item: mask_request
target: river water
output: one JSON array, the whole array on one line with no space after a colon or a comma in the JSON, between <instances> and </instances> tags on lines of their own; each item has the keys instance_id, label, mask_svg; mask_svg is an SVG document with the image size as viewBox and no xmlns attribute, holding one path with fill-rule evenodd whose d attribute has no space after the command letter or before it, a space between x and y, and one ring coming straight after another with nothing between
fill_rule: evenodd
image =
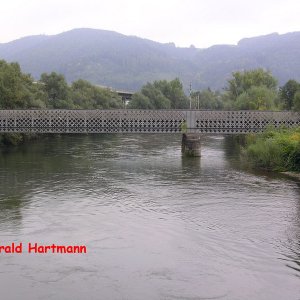
<instances>
[{"instance_id":1,"label":"river water","mask_svg":"<svg viewBox=\"0 0 300 300\"><path fill-rule=\"evenodd\" d=\"M229 140L219 136L205 137L202 142L202 159L182 159L180 151L180 135L103 135L50 137L0 153L0 245L37 243L41 245L86 245L87 254L33 253L0 253L0 298L5 300L66 299L126 299L130 300L151 299L291 299L300 299L300 188L297 182L282 176L248 170L240 164L238 152Z\"/></svg>"}]
</instances>

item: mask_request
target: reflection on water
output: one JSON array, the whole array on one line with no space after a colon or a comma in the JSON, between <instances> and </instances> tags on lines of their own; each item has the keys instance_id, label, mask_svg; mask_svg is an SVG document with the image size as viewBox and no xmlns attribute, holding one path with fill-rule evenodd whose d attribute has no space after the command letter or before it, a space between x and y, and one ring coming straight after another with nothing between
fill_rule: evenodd
<instances>
[{"instance_id":1,"label":"reflection on water","mask_svg":"<svg viewBox=\"0 0 300 300\"><path fill-rule=\"evenodd\" d=\"M86 255L32 254L0 254L0 289L4 299L300 299L300 199L298 183L277 174L251 171L240 165L238 151L230 139L219 136L204 137L202 144L202 157L191 159L180 157L180 135L113 135L75 135L46 138L0 154L0 245L14 242L70 245L85 244L89 251Z\"/></svg>"}]
</instances>

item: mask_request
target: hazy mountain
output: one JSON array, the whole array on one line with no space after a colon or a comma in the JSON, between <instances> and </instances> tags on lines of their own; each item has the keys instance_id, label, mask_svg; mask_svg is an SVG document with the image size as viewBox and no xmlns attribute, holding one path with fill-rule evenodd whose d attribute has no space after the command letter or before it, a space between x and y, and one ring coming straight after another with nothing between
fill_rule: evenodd
<instances>
[{"instance_id":1,"label":"hazy mountain","mask_svg":"<svg viewBox=\"0 0 300 300\"><path fill-rule=\"evenodd\" d=\"M18 61L24 71L31 74L38 79L41 73L55 71L64 74L69 82L82 78L97 84L109 86L120 89L137 90L148 81L159 79L173 79L178 76L187 88L190 81L193 85L193 89L205 88L222 89L233 71L261 67L270 70L279 80L281 85L291 78L300 81L300 32L290 33L282 35L275 33L269 35L244 39L239 42L237 46L231 45L217 45L206 49L186 48L178 48L172 43L164 44L132 36L126 36L115 32L91 29L75 29L58 35L48 36L42 35L25 37L8 43L0 44L0 58L9 61Z\"/></svg>"}]
</instances>

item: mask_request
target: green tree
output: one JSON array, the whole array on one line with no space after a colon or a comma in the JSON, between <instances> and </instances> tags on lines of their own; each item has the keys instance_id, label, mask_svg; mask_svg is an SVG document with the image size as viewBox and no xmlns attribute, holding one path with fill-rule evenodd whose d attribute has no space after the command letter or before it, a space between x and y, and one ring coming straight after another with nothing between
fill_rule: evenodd
<instances>
[{"instance_id":1,"label":"green tree","mask_svg":"<svg viewBox=\"0 0 300 300\"><path fill-rule=\"evenodd\" d=\"M275 91L270 89L265 86L252 86L251 88L239 95L233 105L235 109L244 110L268 110L275 109L275 102L277 95Z\"/></svg>"},{"instance_id":2,"label":"green tree","mask_svg":"<svg viewBox=\"0 0 300 300\"><path fill-rule=\"evenodd\" d=\"M46 107L45 101L45 94L41 89L40 85L33 81L33 78L28 74L21 73L21 69L18 63L8 63L3 60L0 60L0 109L8 109L31 108L42 108ZM0 144L4 144L15 145L19 144L33 136L19 133L8 133L6 134L0 134Z\"/></svg>"},{"instance_id":3,"label":"green tree","mask_svg":"<svg viewBox=\"0 0 300 300\"><path fill-rule=\"evenodd\" d=\"M71 88L71 95L75 108L92 109L99 109L118 108L122 108L122 103L120 98L117 93L113 92L106 88L103 88L93 85L87 81L80 79L72 83Z\"/></svg>"},{"instance_id":4,"label":"green tree","mask_svg":"<svg viewBox=\"0 0 300 300\"><path fill-rule=\"evenodd\" d=\"M224 105L222 101L222 98L219 92L215 92L208 88L208 89L201 91L194 92L192 95L193 102L193 106L196 108L203 109L210 109L214 110L217 109L221 109L225 106Z\"/></svg>"},{"instance_id":5,"label":"green tree","mask_svg":"<svg viewBox=\"0 0 300 300\"><path fill-rule=\"evenodd\" d=\"M132 108L149 109L154 109L153 105L148 97L144 95L141 93L135 93L132 98L128 105L128 108Z\"/></svg>"},{"instance_id":6,"label":"green tree","mask_svg":"<svg viewBox=\"0 0 300 300\"><path fill-rule=\"evenodd\" d=\"M169 82L165 80L156 81L153 83L154 87L160 90L164 96L170 100L172 109L179 109L188 108L189 104L188 99L184 93L182 84L178 78L175 79L170 81Z\"/></svg>"},{"instance_id":7,"label":"green tree","mask_svg":"<svg viewBox=\"0 0 300 300\"><path fill-rule=\"evenodd\" d=\"M21 69L18 63L8 63L3 60L0 60L0 108L5 109L30 108L36 108L45 107L45 103L42 101L45 99L45 95L37 84L33 80L33 78L28 74L21 73Z\"/></svg>"},{"instance_id":8,"label":"green tree","mask_svg":"<svg viewBox=\"0 0 300 300\"><path fill-rule=\"evenodd\" d=\"M271 73L260 68L253 70L241 72L234 72L232 75L233 78L228 81L228 87L227 89L233 101L235 101L240 95L248 90L254 86L264 86L269 89L275 91L277 86L277 80L273 77Z\"/></svg>"},{"instance_id":9,"label":"green tree","mask_svg":"<svg viewBox=\"0 0 300 300\"><path fill-rule=\"evenodd\" d=\"M188 108L188 99L185 95L183 91L183 87L179 79L175 79L171 81L162 80L152 83L148 83L144 86L142 88L140 92L135 94L132 99L128 106L130 108L157 109L163 109Z\"/></svg>"},{"instance_id":10,"label":"green tree","mask_svg":"<svg viewBox=\"0 0 300 300\"><path fill-rule=\"evenodd\" d=\"M166 109L171 107L171 101L165 96L161 90L157 85L157 82L154 82L154 84L149 83L144 86L141 91L142 94L149 98L154 108L159 109Z\"/></svg>"},{"instance_id":11,"label":"green tree","mask_svg":"<svg viewBox=\"0 0 300 300\"><path fill-rule=\"evenodd\" d=\"M284 108L288 109L288 110L292 109L294 103L294 97L296 93L296 92L300 90L300 83L294 80L288 80L285 85L280 88L280 98L283 102L284 104Z\"/></svg>"},{"instance_id":12,"label":"green tree","mask_svg":"<svg viewBox=\"0 0 300 300\"><path fill-rule=\"evenodd\" d=\"M293 110L298 111L300 111L300 90L299 90L294 94L293 103Z\"/></svg>"},{"instance_id":13,"label":"green tree","mask_svg":"<svg viewBox=\"0 0 300 300\"><path fill-rule=\"evenodd\" d=\"M169 99L165 97L161 90L159 88L155 87L155 84L147 83L146 85L142 87L141 92L134 95L133 99L134 100L129 103L129 108L144 108L163 109L169 108L171 107L171 103Z\"/></svg>"},{"instance_id":14,"label":"green tree","mask_svg":"<svg viewBox=\"0 0 300 300\"><path fill-rule=\"evenodd\" d=\"M70 95L70 89L63 75L53 72L50 74L44 73L42 74L40 79L40 83L43 87L43 89L47 95L48 105L53 108L73 108L74 106L71 100Z\"/></svg>"}]
</instances>

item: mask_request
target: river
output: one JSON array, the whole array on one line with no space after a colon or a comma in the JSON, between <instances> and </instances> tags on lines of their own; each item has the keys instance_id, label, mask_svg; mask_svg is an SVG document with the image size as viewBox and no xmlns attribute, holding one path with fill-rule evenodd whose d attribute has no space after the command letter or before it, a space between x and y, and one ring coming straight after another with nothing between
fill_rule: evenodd
<instances>
[{"instance_id":1,"label":"river","mask_svg":"<svg viewBox=\"0 0 300 300\"><path fill-rule=\"evenodd\" d=\"M300 184L281 175L251 171L240 164L238 152L230 141L221 136L206 136L202 142L202 158L182 159L180 151L180 135L162 134L153 135L149 134L113 135L63 135L59 137L49 137L0 153L0 245L37 243L41 245L86 245L87 254L35 253L0 253L0 298L6 300L67 299L126 299L130 300L181 299L191 300L206 299L279 299L300 300Z\"/></svg>"}]
</instances>

